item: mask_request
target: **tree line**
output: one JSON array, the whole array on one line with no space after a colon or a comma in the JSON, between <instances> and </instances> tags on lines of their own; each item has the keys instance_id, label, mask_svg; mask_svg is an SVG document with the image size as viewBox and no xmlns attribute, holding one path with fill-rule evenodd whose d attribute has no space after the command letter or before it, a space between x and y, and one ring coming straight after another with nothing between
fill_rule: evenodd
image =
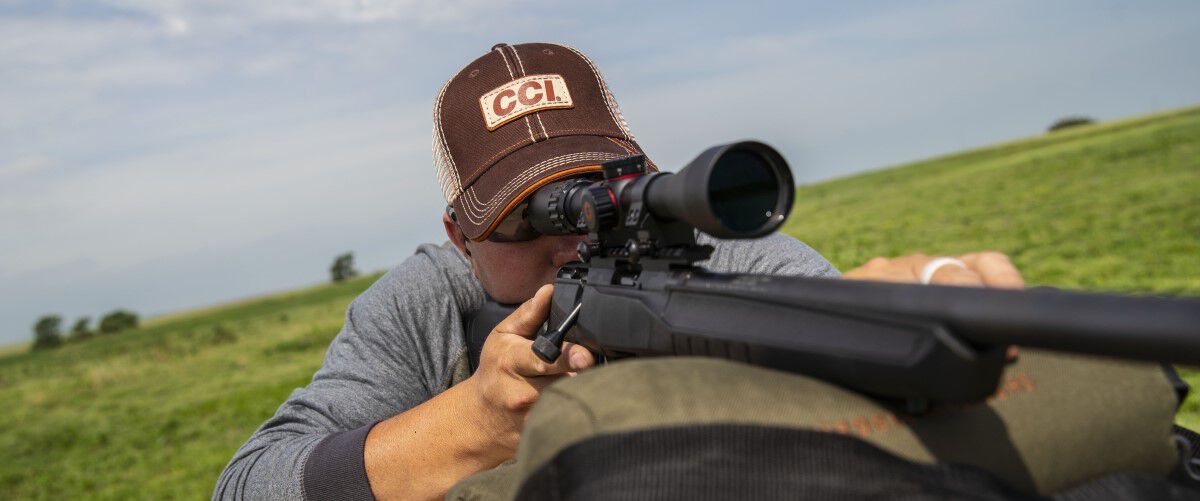
<instances>
[{"instance_id":1,"label":"tree line","mask_svg":"<svg viewBox=\"0 0 1200 501\"><path fill-rule=\"evenodd\" d=\"M139 320L137 313L122 309L117 309L103 316L95 328L91 327L91 317L85 316L78 318L68 332L63 330L63 318L56 314L42 315L33 326L34 338L32 349L39 350L55 348L67 342L75 342L89 339L99 334L113 334L123 331L137 328ZM336 256L330 268L331 280L336 283L351 279L359 274L354 265L353 253L349 252Z\"/></svg>"},{"instance_id":2,"label":"tree line","mask_svg":"<svg viewBox=\"0 0 1200 501\"><path fill-rule=\"evenodd\" d=\"M55 348L69 341L74 342L87 340L99 334L115 334L120 332L137 328L139 321L139 317L136 313L122 309L118 309L103 315L94 330L91 325L91 317L87 316L79 317L74 323L69 331L63 332L63 320L61 316L56 314L44 315L37 320L33 328L34 340L32 350L41 350Z\"/></svg>"}]
</instances>

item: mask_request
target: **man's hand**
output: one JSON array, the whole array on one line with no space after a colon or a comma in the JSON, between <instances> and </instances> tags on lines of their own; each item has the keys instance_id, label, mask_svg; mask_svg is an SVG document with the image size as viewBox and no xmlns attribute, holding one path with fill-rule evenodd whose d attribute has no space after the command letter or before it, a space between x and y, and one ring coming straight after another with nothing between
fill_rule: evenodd
<instances>
[{"instance_id":1,"label":"man's hand","mask_svg":"<svg viewBox=\"0 0 1200 501\"><path fill-rule=\"evenodd\" d=\"M533 338L548 316L553 287L546 284L528 301L493 329L483 345L478 370L465 382L478 401L479 425L496 439L496 452L503 455L502 461L515 452L527 412L538 399L543 389L560 378L594 365L594 356L585 348L565 342L562 354L555 363L547 363L536 356L532 350Z\"/></svg>"},{"instance_id":2,"label":"man's hand","mask_svg":"<svg viewBox=\"0 0 1200 501\"><path fill-rule=\"evenodd\" d=\"M942 265L931 277L930 283L946 285L1020 289L1024 287L1024 281L1019 272L1005 254L993 251L985 251L957 256L966 268L953 264ZM875 257L862 266L843 274L843 278L852 279L919 283L925 266L938 257L918 254L894 258ZM1015 346L1008 346L1007 357L1009 363L1017 359L1019 349Z\"/></svg>"},{"instance_id":3,"label":"man's hand","mask_svg":"<svg viewBox=\"0 0 1200 501\"><path fill-rule=\"evenodd\" d=\"M469 475L494 467L514 455L527 410L536 402L543 388L558 379L595 364L594 357L585 348L565 343L562 357L554 364L543 363L532 351L532 338L548 315L552 287L547 285L495 328L484 343L479 368L471 377L421 404L375 425L367 436L364 448L364 462L371 489L376 499L441 499L453 485Z\"/></svg>"},{"instance_id":4,"label":"man's hand","mask_svg":"<svg viewBox=\"0 0 1200 501\"><path fill-rule=\"evenodd\" d=\"M952 264L941 266L932 276L931 283L946 285L971 286L981 286L999 288L1024 288L1024 280L1005 254L992 251L987 251L956 256L967 266L965 268ZM924 267L937 257L920 254L914 254L908 256L893 258L876 257L859 267L844 274L842 278L898 282L919 282Z\"/></svg>"}]
</instances>

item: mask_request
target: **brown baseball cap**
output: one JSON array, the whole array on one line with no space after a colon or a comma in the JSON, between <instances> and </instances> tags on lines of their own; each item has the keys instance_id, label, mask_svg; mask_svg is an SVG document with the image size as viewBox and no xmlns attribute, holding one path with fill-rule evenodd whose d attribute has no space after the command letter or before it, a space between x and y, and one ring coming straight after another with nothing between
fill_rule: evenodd
<instances>
[{"instance_id":1,"label":"brown baseball cap","mask_svg":"<svg viewBox=\"0 0 1200 501\"><path fill-rule=\"evenodd\" d=\"M559 179L599 170L602 162L642 153L604 80L594 63L578 50L564 45L548 43L501 44L458 71L442 88L435 101L433 123L433 149L440 185L466 237L477 242L486 239L499 222L525 198L539 187Z\"/></svg>"}]
</instances>

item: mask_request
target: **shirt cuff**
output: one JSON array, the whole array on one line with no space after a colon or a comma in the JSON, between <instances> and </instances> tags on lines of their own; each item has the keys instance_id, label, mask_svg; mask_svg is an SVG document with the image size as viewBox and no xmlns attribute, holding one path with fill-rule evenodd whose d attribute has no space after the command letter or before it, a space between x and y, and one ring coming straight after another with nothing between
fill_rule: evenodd
<instances>
[{"instance_id":1,"label":"shirt cuff","mask_svg":"<svg viewBox=\"0 0 1200 501\"><path fill-rule=\"evenodd\" d=\"M360 428L338 432L324 438L318 442L306 460L303 471L303 483L305 498L310 501L329 500L374 500L365 468L364 452L366 436L376 423L372 423Z\"/></svg>"}]
</instances>

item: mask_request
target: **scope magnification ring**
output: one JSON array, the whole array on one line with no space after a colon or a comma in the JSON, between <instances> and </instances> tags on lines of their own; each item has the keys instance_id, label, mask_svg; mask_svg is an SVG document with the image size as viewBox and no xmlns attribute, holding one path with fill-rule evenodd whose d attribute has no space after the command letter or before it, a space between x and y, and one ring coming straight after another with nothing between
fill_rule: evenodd
<instances>
[{"instance_id":1,"label":"scope magnification ring","mask_svg":"<svg viewBox=\"0 0 1200 501\"><path fill-rule=\"evenodd\" d=\"M548 208L547 213L549 222L559 234L567 234L572 233L572 227L566 220L564 216L565 199L569 190L573 186L568 183L557 185L550 195L547 205Z\"/></svg>"},{"instance_id":2,"label":"scope magnification ring","mask_svg":"<svg viewBox=\"0 0 1200 501\"><path fill-rule=\"evenodd\" d=\"M595 232L601 230L615 227L617 219L616 208L612 191L606 186L592 186L586 193L584 201L584 209L581 213L589 231Z\"/></svg>"}]
</instances>

